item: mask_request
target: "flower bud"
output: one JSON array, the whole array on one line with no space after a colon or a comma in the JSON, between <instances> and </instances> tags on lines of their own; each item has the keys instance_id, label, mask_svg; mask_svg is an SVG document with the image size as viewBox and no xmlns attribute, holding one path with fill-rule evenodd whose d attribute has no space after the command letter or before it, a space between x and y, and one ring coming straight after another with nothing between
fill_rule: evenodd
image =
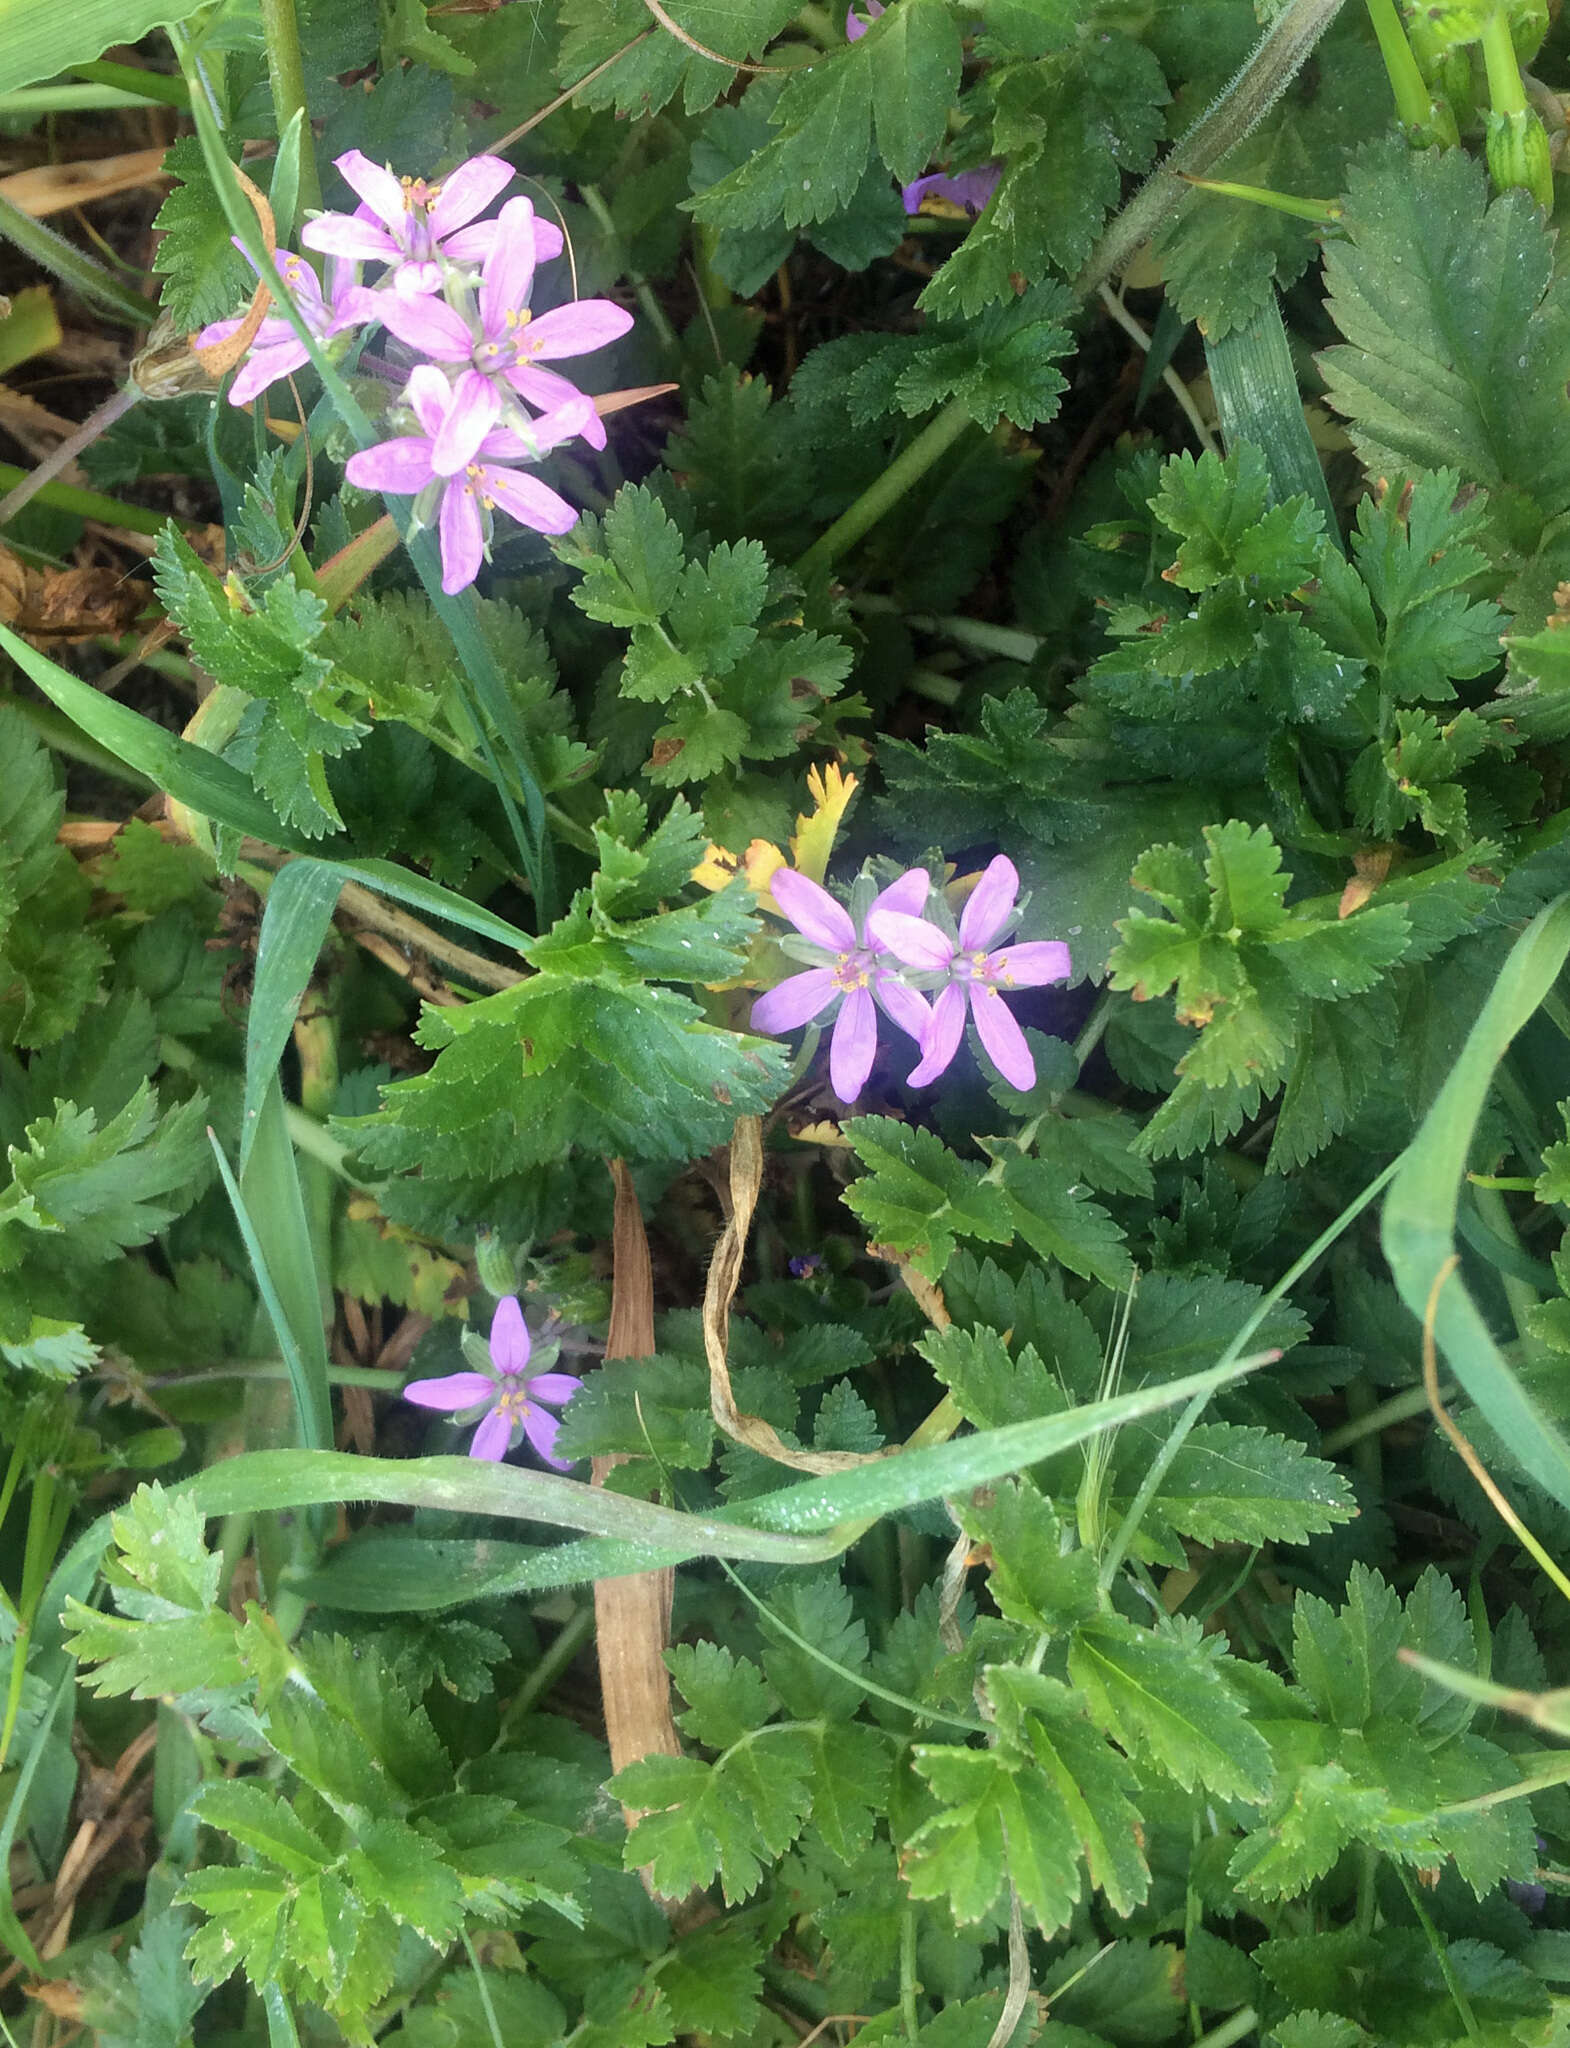
<instances>
[{"instance_id":1,"label":"flower bud","mask_svg":"<svg viewBox=\"0 0 1570 2048\"><path fill-rule=\"evenodd\" d=\"M1547 211L1553 210L1553 178L1549 140L1543 125L1537 114L1524 110L1507 113L1489 112L1486 117L1486 156L1493 183L1502 192L1516 186L1526 190Z\"/></svg>"},{"instance_id":2,"label":"flower bud","mask_svg":"<svg viewBox=\"0 0 1570 2048\"><path fill-rule=\"evenodd\" d=\"M498 1297L504 1297L515 1293L518 1282L514 1253L498 1234L482 1227L476 1234L475 1249L476 1264L481 1284L488 1292Z\"/></svg>"},{"instance_id":3,"label":"flower bud","mask_svg":"<svg viewBox=\"0 0 1570 2048\"><path fill-rule=\"evenodd\" d=\"M1546 37L1550 25L1548 0L1505 0L1505 10L1509 23L1513 48L1518 62L1524 66L1534 58Z\"/></svg>"}]
</instances>

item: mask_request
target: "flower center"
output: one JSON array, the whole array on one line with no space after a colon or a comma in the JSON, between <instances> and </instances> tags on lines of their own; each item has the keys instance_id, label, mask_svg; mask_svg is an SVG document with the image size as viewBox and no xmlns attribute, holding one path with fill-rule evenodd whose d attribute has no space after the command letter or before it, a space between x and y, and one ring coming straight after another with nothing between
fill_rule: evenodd
<instances>
[{"instance_id":1,"label":"flower center","mask_svg":"<svg viewBox=\"0 0 1570 2048\"><path fill-rule=\"evenodd\" d=\"M485 489L485 475L483 466L478 463L472 462L466 466L464 490L470 496L478 495L483 509L488 512L494 510L495 502Z\"/></svg>"},{"instance_id":2,"label":"flower center","mask_svg":"<svg viewBox=\"0 0 1570 2048\"><path fill-rule=\"evenodd\" d=\"M501 1380L499 1393L494 1404L494 1411L511 1421L520 1421L528 1410L527 1383L513 1375L507 1375Z\"/></svg>"},{"instance_id":3,"label":"flower center","mask_svg":"<svg viewBox=\"0 0 1570 2048\"><path fill-rule=\"evenodd\" d=\"M834 984L839 991L846 994L867 987L872 979L875 963L874 955L865 950L860 949L839 954L832 972Z\"/></svg>"},{"instance_id":4,"label":"flower center","mask_svg":"<svg viewBox=\"0 0 1570 2048\"><path fill-rule=\"evenodd\" d=\"M512 367L523 353L529 353L520 340L522 330L532 318L530 309L508 310L504 316L505 333L499 338L490 338L477 346L473 355L474 366L482 372L495 372Z\"/></svg>"},{"instance_id":5,"label":"flower center","mask_svg":"<svg viewBox=\"0 0 1570 2048\"><path fill-rule=\"evenodd\" d=\"M989 984L1000 979L1007 980L1005 972L1006 956L1002 954L992 956L983 950L975 950L968 953L956 953L950 969L956 979Z\"/></svg>"}]
</instances>

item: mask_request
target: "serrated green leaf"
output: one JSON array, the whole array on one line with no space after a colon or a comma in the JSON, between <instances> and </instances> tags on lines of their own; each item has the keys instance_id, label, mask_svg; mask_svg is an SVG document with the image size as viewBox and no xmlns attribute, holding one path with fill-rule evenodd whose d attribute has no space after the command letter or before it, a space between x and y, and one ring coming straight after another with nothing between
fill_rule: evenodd
<instances>
[{"instance_id":1,"label":"serrated green leaf","mask_svg":"<svg viewBox=\"0 0 1570 2048\"><path fill-rule=\"evenodd\" d=\"M655 1889L663 1896L680 1898L719 1875L726 1900L733 1904L749 1896L762 1880L766 1867L790 1846L811 1808L810 1754L801 1734L789 1730L764 1734L707 1766L692 1758L648 1757L623 1769L611 1783L615 1796L641 1813L625 1845L627 1869L649 1868Z\"/></svg>"},{"instance_id":2,"label":"serrated green leaf","mask_svg":"<svg viewBox=\"0 0 1570 2048\"><path fill-rule=\"evenodd\" d=\"M689 1708L677 1717L682 1730L694 1740L714 1749L725 1750L772 1718L778 1703L756 1664L716 1643L703 1642L676 1646L666 1653L666 1665Z\"/></svg>"},{"instance_id":3,"label":"serrated green leaf","mask_svg":"<svg viewBox=\"0 0 1570 2048\"><path fill-rule=\"evenodd\" d=\"M1068 1657L1071 1678L1088 1695L1092 1710L1125 1749L1148 1756L1185 1788L1199 1783L1221 1796L1260 1802L1270 1786L1271 1764L1268 1749L1214 1661L1200 1654L1198 1625L1176 1637L1139 1628L1113 1615L1078 1629Z\"/></svg>"},{"instance_id":4,"label":"serrated green leaf","mask_svg":"<svg viewBox=\"0 0 1570 2048\"><path fill-rule=\"evenodd\" d=\"M1007 1243L1014 1235L1014 1223L1002 1189L983 1181L981 1168L956 1158L934 1134L882 1118L848 1119L843 1128L854 1152L870 1172L846 1190L844 1199L875 1239L910 1255L913 1265L928 1278L938 1278L959 1234L994 1243Z\"/></svg>"}]
</instances>

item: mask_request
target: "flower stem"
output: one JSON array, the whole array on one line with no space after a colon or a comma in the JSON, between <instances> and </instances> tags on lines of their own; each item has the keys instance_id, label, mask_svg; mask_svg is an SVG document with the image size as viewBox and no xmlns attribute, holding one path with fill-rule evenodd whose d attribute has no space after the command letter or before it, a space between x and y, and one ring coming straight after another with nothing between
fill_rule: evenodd
<instances>
[{"instance_id":1,"label":"flower stem","mask_svg":"<svg viewBox=\"0 0 1570 2048\"><path fill-rule=\"evenodd\" d=\"M1424 130L1431 121L1433 109L1431 96L1392 0L1366 0L1367 9L1390 81L1398 119L1405 128L1416 131Z\"/></svg>"},{"instance_id":2,"label":"flower stem","mask_svg":"<svg viewBox=\"0 0 1570 2048\"><path fill-rule=\"evenodd\" d=\"M320 208L321 194L305 92L303 65L294 0L259 0L276 124L281 139L297 109L302 112L299 165L298 204L300 209Z\"/></svg>"},{"instance_id":3,"label":"flower stem","mask_svg":"<svg viewBox=\"0 0 1570 2048\"><path fill-rule=\"evenodd\" d=\"M887 514L973 422L965 401L953 398L881 474L800 558L795 567L804 576L832 564Z\"/></svg>"},{"instance_id":4,"label":"flower stem","mask_svg":"<svg viewBox=\"0 0 1570 2048\"><path fill-rule=\"evenodd\" d=\"M1526 113L1527 103L1520 68L1515 55L1507 12L1503 6L1498 6L1486 21L1480 41L1486 72L1491 109L1498 114Z\"/></svg>"}]
</instances>

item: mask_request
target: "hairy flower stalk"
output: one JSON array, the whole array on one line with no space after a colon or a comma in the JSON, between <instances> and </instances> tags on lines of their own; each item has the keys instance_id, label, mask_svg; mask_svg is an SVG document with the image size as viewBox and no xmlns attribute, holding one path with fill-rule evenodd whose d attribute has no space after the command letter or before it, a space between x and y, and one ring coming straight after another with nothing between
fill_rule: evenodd
<instances>
[{"instance_id":1,"label":"hairy flower stalk","mask_svg":"<svg viewBox=\"0 0 1570 2048\"><path fill-rule=\"evenodd\" d=\"M547 1370L558 1354L555 1345L545 1347L533 1359L531 1339L516 1295L500 1300L489 1333L490 1372L463 1371L437 1378L416 1380L405 1386L402 1397L419 1406L452 1414L461 1422L479 1421L468 1455L497 1462L526 1437L539 1456L558 1470L568 1470L571 1463L554 1453L559 1420L541 1407L563 1408L582 1385L576 1377Z\"/></svg>"}]
</instances>

